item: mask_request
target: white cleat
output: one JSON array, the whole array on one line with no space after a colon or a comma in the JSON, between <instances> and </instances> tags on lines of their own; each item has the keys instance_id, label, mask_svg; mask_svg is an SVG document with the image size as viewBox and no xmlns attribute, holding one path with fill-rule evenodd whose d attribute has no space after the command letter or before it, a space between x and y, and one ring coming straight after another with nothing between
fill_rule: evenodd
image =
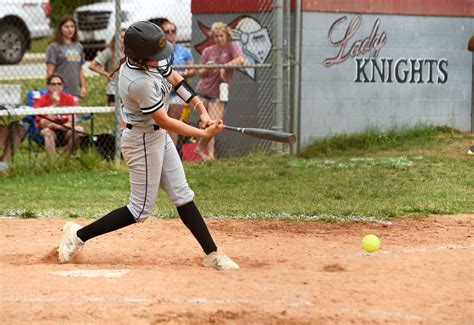
<instances>
[{"instance_id":1,"label":"white cleat","mask_svg":"<svg viewBox=\"0 0 474 325\"><path fill-rule=\"evenodd\" d=\"M73 222L67 222L64 227L58 250L58 257L59 263L66 263L70 261L70 260L78 251L85 243L77 236L77 231L83 227Z\"/></svg>"},{"instance_id":2,"label":"white cleat","mask_svg":"<svg viewBox=\"0 0 474 325\"><path fill-rule=\"evenodd\" d=\"M240 268L238 264L233 261L227 256L218 250L217 252L213 252L205 256L203 260L203 264L205 267L209 267L214 268L220 270L231 270L238 269Z\"/></svg>"},{"instance_id":3,"label":"white cleat","mask_svg":"<svg viewBox=\"0 0 474 325\"><path fill-rule=\"evenodd\" d=\"M470 155L474 155L474 146L472 146L468 149L467 154Z\"/></svg>"}]
</instances>

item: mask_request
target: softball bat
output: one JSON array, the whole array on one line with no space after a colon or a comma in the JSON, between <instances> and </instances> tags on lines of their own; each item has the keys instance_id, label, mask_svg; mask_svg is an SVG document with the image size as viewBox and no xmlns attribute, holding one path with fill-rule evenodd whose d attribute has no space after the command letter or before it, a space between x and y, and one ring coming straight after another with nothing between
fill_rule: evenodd
<instances>
[{"instance_id":1,"label":"softball bat","mask_svg":"<svg viewBox=\"0 0 474 325\"><path fill-rule=\"evenodd\" d=\"M240 133L256 138L273 141L285 143L290 144L294 144L296 141L296 137L294 134L283 132L271 130L256 128L247 128L235 127L224 125L224 129Z\"/></svg>"}]
</instances>

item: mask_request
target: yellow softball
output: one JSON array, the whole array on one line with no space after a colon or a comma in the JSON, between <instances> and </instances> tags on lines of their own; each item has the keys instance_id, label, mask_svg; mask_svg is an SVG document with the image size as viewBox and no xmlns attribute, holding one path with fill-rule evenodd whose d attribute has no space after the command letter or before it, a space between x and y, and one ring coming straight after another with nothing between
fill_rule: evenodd
<instances>
[{"instance_id":1,"label":"yellow softball","mask_svg":"<svg viewBox=\"0 0 474 325\"><path fill-rule=\"evenodd\" d=\"M380 241L378 237L375 235L373 234L369 234L365 236L364 237L362 241L362 248L366 251L370 253L375 252L380 248Z\"/></svg>"}]
</instances>

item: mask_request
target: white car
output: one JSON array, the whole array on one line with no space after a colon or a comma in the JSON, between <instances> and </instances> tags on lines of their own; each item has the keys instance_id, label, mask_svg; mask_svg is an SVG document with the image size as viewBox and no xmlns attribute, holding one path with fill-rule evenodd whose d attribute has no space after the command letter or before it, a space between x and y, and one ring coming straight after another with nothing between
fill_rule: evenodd
<instances>
[{"instance_id":1,"label":"white car","mask_svg":"<svg viewBox=\"0 0 474 325\"><path fill-rule=\"evenodd\" d=\"M121 0L121 27L126 28L136 21L147 21L156 22L160 19L165 18L177 25L177 42L190 42L192 30L191 0ZM93 58L98 50L104 49L114 36L115 32L115 0L106 1L78 7L75 11L74 16L78 25L78 32L79 40L83 46L88 61Z\"/></svg>"},{"instance_id":2,"label":"white car","mask_svg":"<svg viewBox=\"0 0 474 325\"><path fill-rule=\"evenodd\" d=\"M25 1L17 0L0 0L0 64L15 64L21 61L26 51L31 45L31 40L37 38L47 37L51 35L50 21L51 7L49 0L29 0Z\"/></svg>"}]
</instances>

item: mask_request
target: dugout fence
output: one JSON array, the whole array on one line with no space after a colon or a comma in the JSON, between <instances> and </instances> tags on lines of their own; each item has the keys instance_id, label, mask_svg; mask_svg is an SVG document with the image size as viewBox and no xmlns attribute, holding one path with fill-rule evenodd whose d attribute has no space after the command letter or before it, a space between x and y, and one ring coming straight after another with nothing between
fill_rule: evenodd
<instances>
[{"instance_id":1,"label":"dugout fence","mask_svg":"<svg viewBox=\"0 0 474 325\"><path fill-rule=\"evenodd\" d=\"M82 69L86 82L87 94L77 102L80 107L108 107L107 94L108 78L93 71L88 66L103 51L111 51L112 57L103 69L109 71L116 65L121 55L121 31L135 21L147 20L159 23L164 17L177 26L177 42L191 51L195 64L176 65L175 69L194 69L202 67L220 68L224 66L200 63L201 52L212 43L208 33L213 23L219 21L226 23L232 29L234 42L238 43L244 55L245 64L225 67L235 69L225 109L224 121L227 125L263 128L298 133L297 113L298 84L299 50L299 18L301 2L285 0L229 1L179 0L173 1L121 1L113 0L80 6L68 14L76 20L77 40L81 45L83 52L72 49L63 53L64 57L53 59L70 61L72 70L65 70L65 74L74 74L74 63L84 58ZM0 57L0 83L3 89L21 89L17 100L18 94L2 94L0 104L9 109L27 105L27 93L46 88L46 62L53 60L47 46L54 35L59 22L51 22L51 4L46 0L29 1L31 8L24 9L24 17L10 18L10 33L2 35L3 57ZM295 152L298 148L247 137L229 132L223 132L216 137L217 158L246 155L253 152ZM120 102L116 101L114 113L94 114L93 131L88 123L83 125L85 133L110 134L115 137L116 158L120 157L119 145L120 135ZM181 138L179 148L186 144L189 159L196 159L191 147L197 139ZM190 124L196 124L198 118L191 109L181 116ZM14 117L10 113L0 118L2 124L9 124ZM33 25L33 21L44 26L29 30L27 24ZM195 88L200 79L195 76L189 80ZM21 151L26 145L22 145L16 159L22 159Z\"/></svg>"}]
</instances>

